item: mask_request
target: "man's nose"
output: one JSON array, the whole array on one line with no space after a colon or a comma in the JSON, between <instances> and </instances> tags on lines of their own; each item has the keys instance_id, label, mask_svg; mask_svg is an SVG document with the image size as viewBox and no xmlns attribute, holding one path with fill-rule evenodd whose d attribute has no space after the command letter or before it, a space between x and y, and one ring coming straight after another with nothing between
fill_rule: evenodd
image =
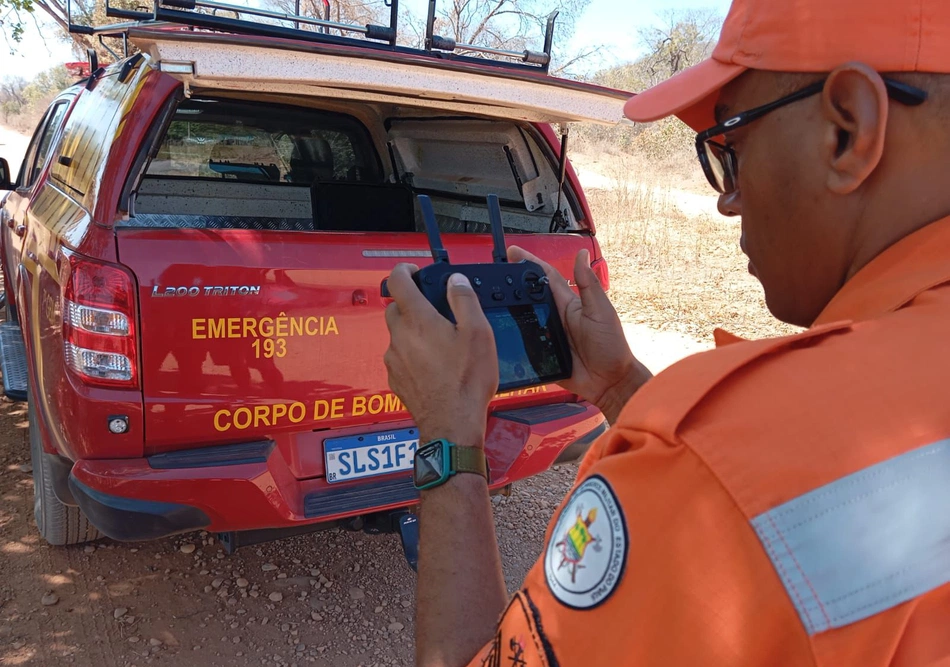
<instances>
[{"instance_id":1,"label":"man's nose","mask_svg":"<svg viewBox=\"0 0 950 667\"><path fill-rule=\"evenodd\" d=\"M718 209L721 214L725 216L741 216L741 202L740 191L737 190L732 193L721 195L718 200Z\"/></svg>"}]
</instances>

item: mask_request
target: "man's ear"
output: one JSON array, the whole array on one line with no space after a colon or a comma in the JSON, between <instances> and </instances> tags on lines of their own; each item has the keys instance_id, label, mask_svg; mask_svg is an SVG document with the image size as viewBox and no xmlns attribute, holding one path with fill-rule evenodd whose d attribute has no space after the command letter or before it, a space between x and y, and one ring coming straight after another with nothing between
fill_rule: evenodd
<instances>
[{"instance_id":1,"label":"man's ear","mask_svg":"<svg viewBox=\"0 0 950 667\"><path fill-rule=\"evenodd\" d=\"M827 187L836 194L848 194L859 188L879 164L883 152L888 112L888 94L883 81L876 71L863 63L848 63L833 70L827 80L822 94L821 109L827 128L822 148L822 154L828 168Z\"/></svg>"}]
</instances>

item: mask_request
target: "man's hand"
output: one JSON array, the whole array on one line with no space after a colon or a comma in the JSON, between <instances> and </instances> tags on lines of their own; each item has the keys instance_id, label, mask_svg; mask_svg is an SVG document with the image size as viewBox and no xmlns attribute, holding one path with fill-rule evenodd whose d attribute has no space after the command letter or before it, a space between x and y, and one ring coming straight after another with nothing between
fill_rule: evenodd
<instances>
[{"instance_id":1,"label":"man's hand","mask_svg":"<svg viewBox=\"0 0 950 667\"><path fill-rule=\"evenodd\" d=\"M388 281L389 289L394 301L386 308L386 320L392 341L384 357L390 387L403 402L419 428L422 442L442 437L463 446L482 446L489 403L497 391L499 378L496 349L492 329L467 278L459 274L452 275L448 285L448 301L456 320L455 326L435 310L422 294L412 279L412 273L419 269L414 264L400 264L395 267Z\"/></svg>"},{"instance_id":2,"label":"man's hand","mask_svg":"<svg viewBox=\"0 0 950 667\"><path fill-rule=\"evenodd\" d=\"M574 279L579 291L579 297L555 268L520 247L512 246L508 250L509 261L516 262L525 259L539 264L544 270L550 282L554 298L571 347L573 359L573 373L571 378L560 383L567 390L577 394L596 405L612 425L623 407L636 390L653 376L634 356L629 348L618 316L590 265L590 256L587 250L580 251L575 260Z\"/></svg>"},{"instance_id":3,"label":"man's hand","mask_svg":"<svg viewBox=\"0 0 950 667\"><path fill-rule=\"evenodd\" d=\"M413 265L401 264L394 269L387 284L394 301L385 311L392 342L385 355L390 387L403 401L419 427L421 443L441 437L463 446L483 447L489 402L498 390L499 373L493 332L466 277L456 274L449 279L448 301L457 322L455 326L435 310L412 281ZM486 480L478 475L459 474L440 486L421 492L419 570L417 581L416 642L417 666L455 667L467 664L495 633L496 621L504 609L507 598Z\"/></svg>"}]
</instances>

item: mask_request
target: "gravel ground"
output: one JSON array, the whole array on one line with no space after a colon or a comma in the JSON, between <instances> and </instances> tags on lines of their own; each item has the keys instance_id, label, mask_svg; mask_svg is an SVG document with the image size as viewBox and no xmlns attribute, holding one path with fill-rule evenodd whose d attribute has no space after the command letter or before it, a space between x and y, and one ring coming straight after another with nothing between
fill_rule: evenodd
<instances>
[{"instance_id":1,"label":"gravel ground","mask_svg":"<svg viewBox=\"0 0 950 667\"><path fill-rule=\"evenodd\" d=\"M75 665L101 667L141 665L330 665L344 667L412 664L414 589L415 576L404 560L397 535L376 536L335 530L242 548L229 557L212 534L194 533L149 543L119 543L106 540L87 546L50 547L38 538L32 513L32 482L25 405L0 401L0 631L0 665ZM568 464L513 486L511 497L494 497L496 525L509 589L516 589L540 552L546 523L575 478L576 467Z\"/></svg>"}]
</instances>

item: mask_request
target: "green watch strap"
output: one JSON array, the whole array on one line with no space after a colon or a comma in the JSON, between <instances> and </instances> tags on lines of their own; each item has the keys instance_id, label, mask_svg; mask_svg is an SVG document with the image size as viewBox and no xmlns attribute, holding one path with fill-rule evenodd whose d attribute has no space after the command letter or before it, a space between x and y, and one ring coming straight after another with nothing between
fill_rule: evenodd
<instances>
[{"instance_id":1,"label":"green watch strap","mask_svg":"<svg viewBox=\"0 0 950 667\"><path fill-rule=\"evenodd\" d=\"M488 481L488 471L487 460L483 450L476 447L454 445L451 449L451 470L457 473L472 473L481 475Z\"/></svg>"}]
</instances>

